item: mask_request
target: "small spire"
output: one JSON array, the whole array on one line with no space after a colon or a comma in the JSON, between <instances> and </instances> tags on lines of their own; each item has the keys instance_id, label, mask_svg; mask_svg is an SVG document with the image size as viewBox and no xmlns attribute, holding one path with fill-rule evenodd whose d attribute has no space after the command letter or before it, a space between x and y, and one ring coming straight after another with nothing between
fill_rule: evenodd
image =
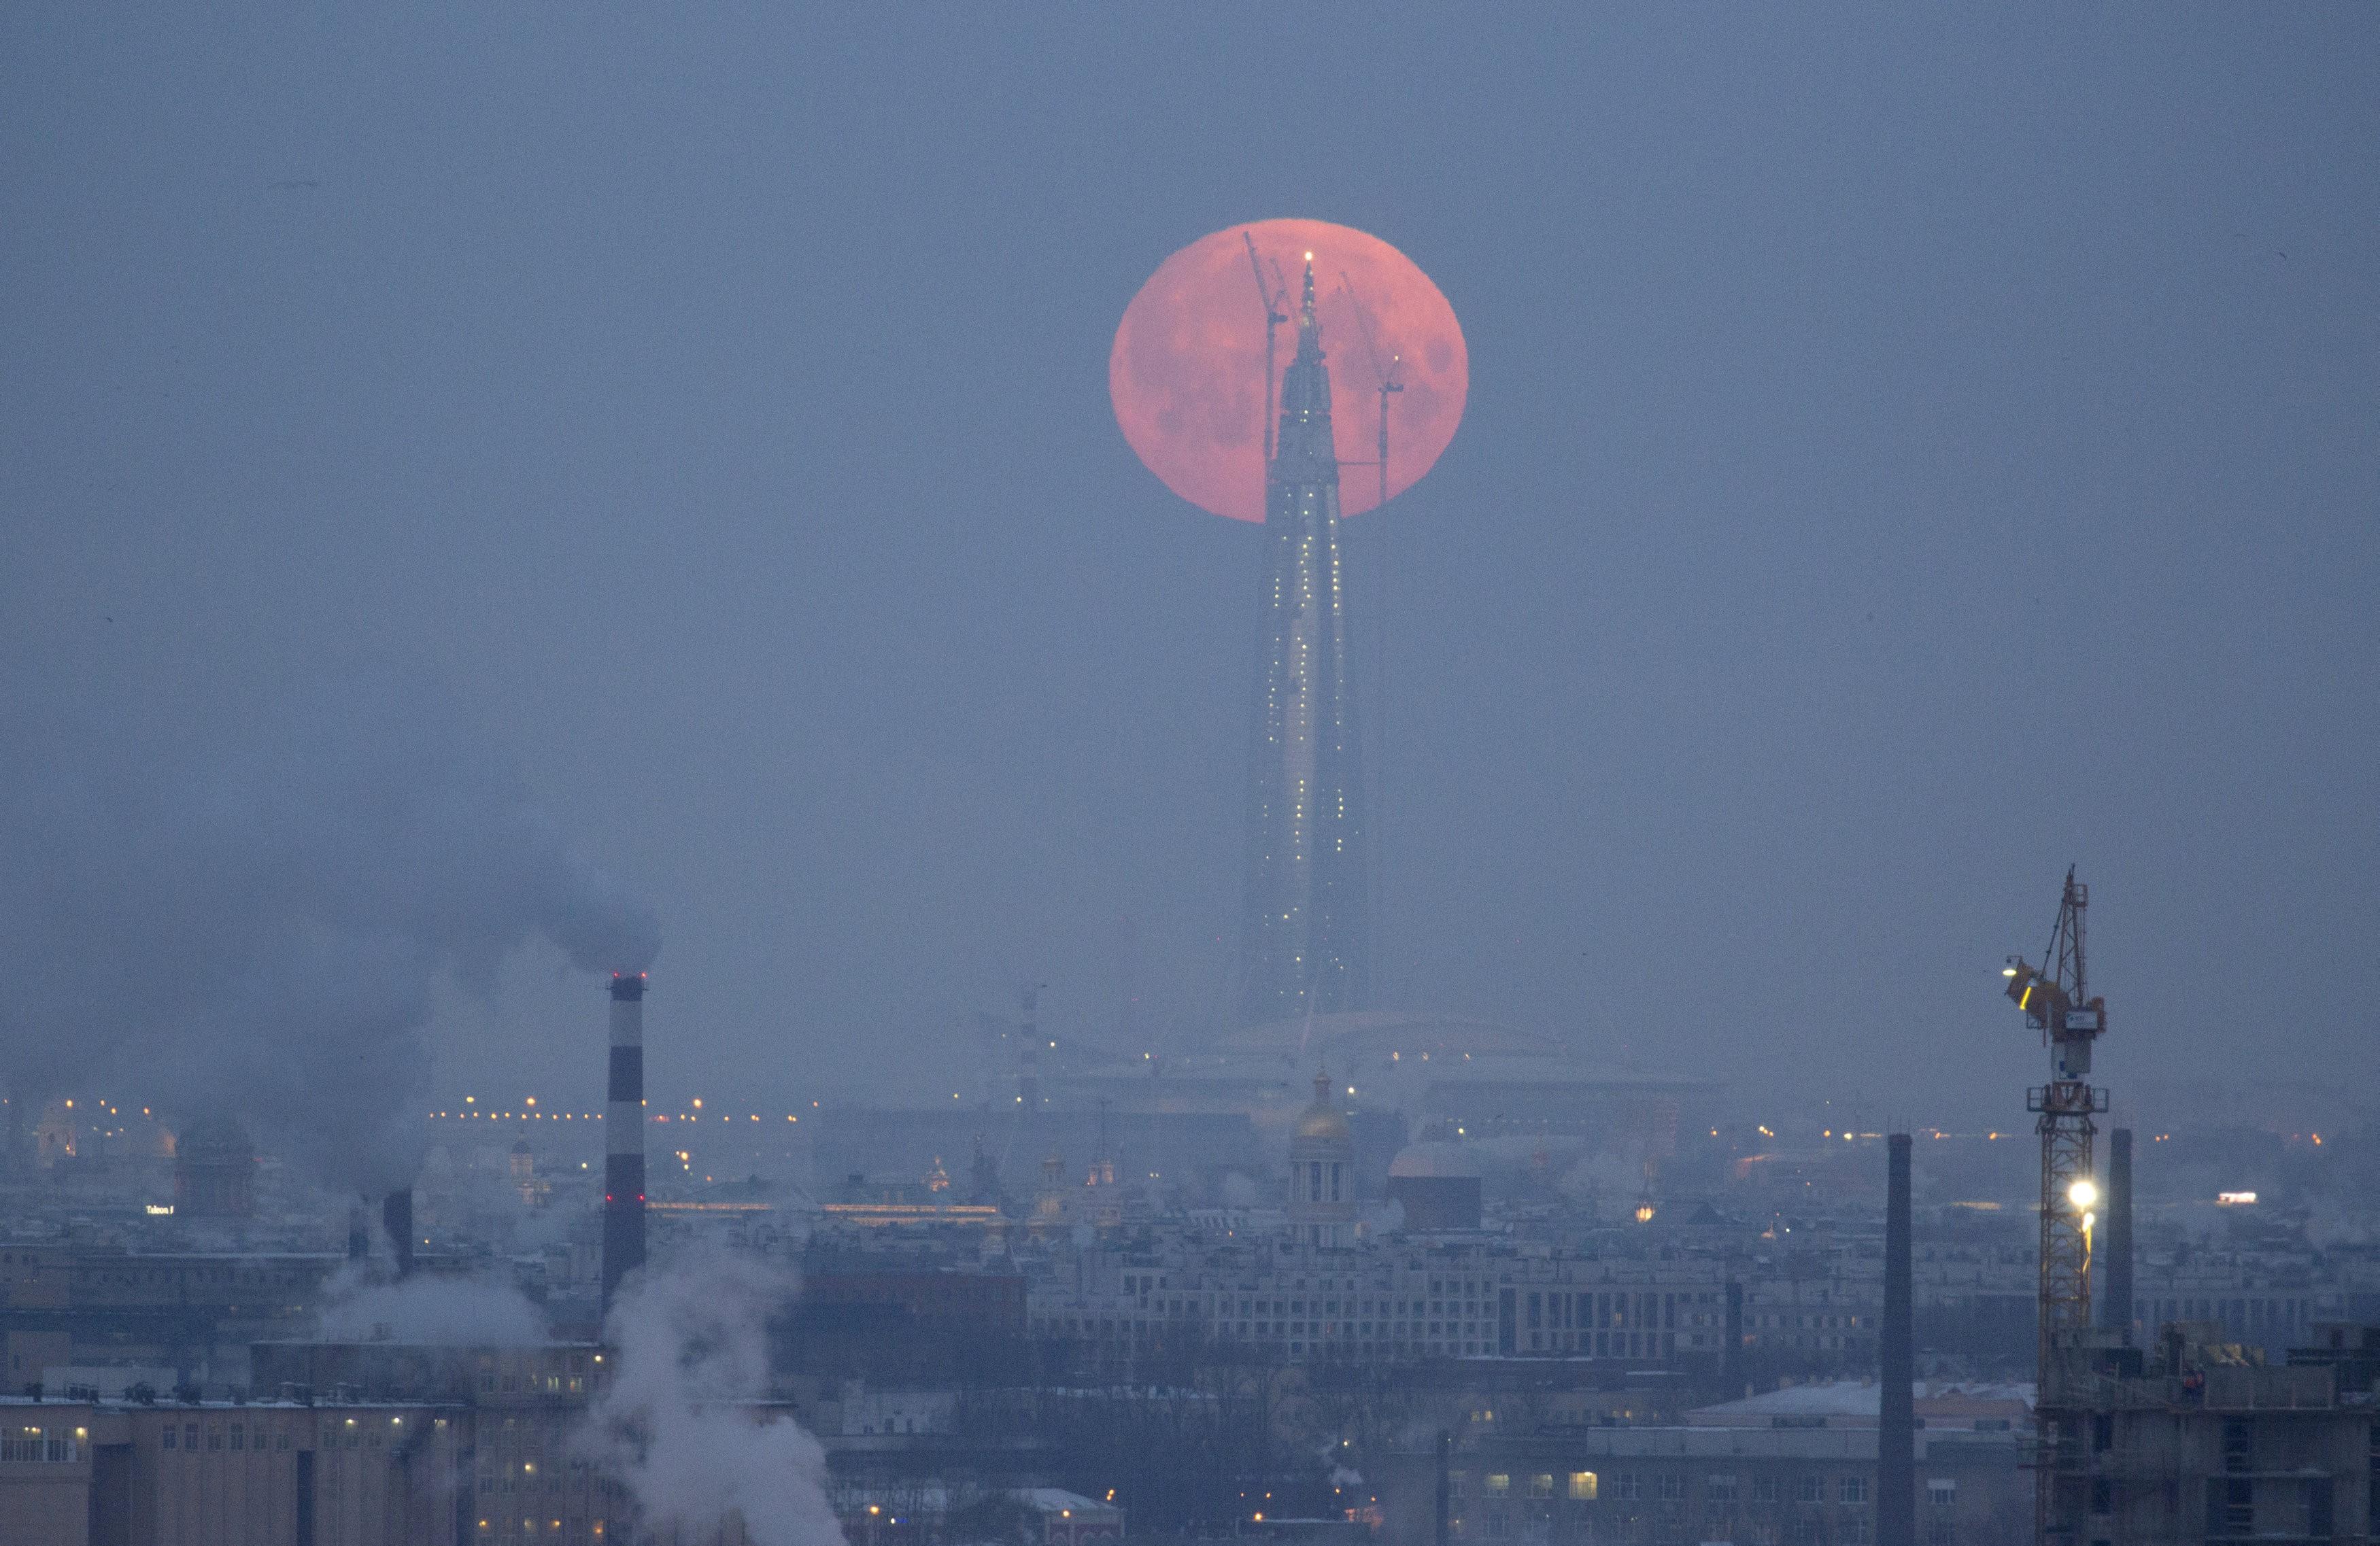
<instances>
[{"instance_id":1,"label":"small spire","mask_svg":"<svg viewBox=\"0 0 2380 1546\"><path fill-rule=\"evenodd\" d=\"M1312 253L1307 253L1303 277L1300 319L1300 332L1313 332L1317 326L1316 312L1315 280Z\"/></svg>"},{"instance_id":2,"label":"small spire","mask_svg":"<svg viewBox=\"0 0 2380 1546\"><path fill-rule=\"evenodd\" d=\"M1330 1083L1326 1067L1318 1070L1314 1082L1316 1104L1320 1105L1330 1104Z\"/></svg>"}]
</instances>

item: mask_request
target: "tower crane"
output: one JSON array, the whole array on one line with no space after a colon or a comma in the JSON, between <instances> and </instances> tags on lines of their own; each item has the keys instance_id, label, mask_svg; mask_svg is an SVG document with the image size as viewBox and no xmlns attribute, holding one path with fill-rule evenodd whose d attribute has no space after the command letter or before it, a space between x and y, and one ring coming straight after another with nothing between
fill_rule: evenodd
<instances>
[{"instance_id":1,"label":"tower crane","mask_svg":"<svg viewBox=\"0 0 2380 1546\"><path fill-rule=\"evenodd\" d=\"M1275 359L1277 331L1290 320L1283 309L1288 290L1284 279L1277 288L1268 281L1250 233L1244 229L1243 236L1251 267L1266 312L1265 378L1265 411L1263 426L1263 448L1268 477L1275 453L1276 423L1275 402L1277 380ZM1278 264L1274 273L1279 276Z\"/></svg>"},{"instance_id":2,"label":"tower crane","mask_svg":"<svg viewBox=\"0 0 2380 1546\"><path fill-rule=\"evenodd\" d=\"M1383 369L1363 309L1346 275L1342 270L1342 284L1354 312L1359 330L1375 377L1379 402L1377 447L1378 490L1377 508L1385 505L1388 497L1387 479L1389 462L1388 408L1390 396L1405 390L1400 377L1402 356L1392 354L1388 368Z\"/></svg>"},{"instance_id":3,"label":"tower crane","mask_svg":"<svg viewBox=\"0 0 2380 1546\"><path fill-rule=\"evenodd\" d=\"M2089 893L2070 866L2049 946L2038 969L2020 956L2010 956L2003 971L2005 989L2050 1051L2050 1082L2028 1090L2028 1109L2035 1114L2042 1148L2039 1234L2037 1420L2045 1451L2055 1455L2081 1418L2069 1393L2066 1368L2091 1325L2091 1238L2100 1201L2094 1172L2095 1116L2108 1109L2107 1091L2090 1083L2094 1045L2106 1029L2105 998L2088 996L2085 968L2085 919ZM2045 1463L2038 1471L2037 1517L2046 1524L2056 1471Z\"/></svg>"}]
</instances>

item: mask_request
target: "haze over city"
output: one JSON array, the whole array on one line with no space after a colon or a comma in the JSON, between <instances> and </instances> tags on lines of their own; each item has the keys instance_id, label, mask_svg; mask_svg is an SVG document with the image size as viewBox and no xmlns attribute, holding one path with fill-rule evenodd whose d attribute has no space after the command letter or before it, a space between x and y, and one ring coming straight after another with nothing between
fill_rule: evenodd
<instances>
[{"instance_id":1,"label":"haze over city","mask_svg":"<svg viewBox=\"0 0 2380 1546\"><path fill-rule=\"evenodd\" d=\"M1135 920L1146 1024L1206 1027L1233 921L1252 534L1198 515L1134 463L1102 399L1106 344L1125 299L1175 246L1235 221L1299 213L1385 234L1453 298L1475 356L1471 409L1443 464L1389 514L1385 991L1397 1004L1529 1021L1653 1069L1715 1067L1967 1116L2028 1066L1989 992L2000 955L2039 944L2042 876L2081 861L2099 884L2103 970L2128 989L2124 1043L2204 1073L2371 1066L2374 733L2371 171L2363 18L2207 11L1804 18L1587 16L889 18L175 18L119 31L89 13L22 12L10 23L9 671L21 721L142 739L167 766L238 754L288 707L368 736L391 697L516 767L562 833L646 896L667 927L671 1087L925 1092L969 1012L1044 980L1054 1022L1090 1032L1112 1021L1120 919ZM584 1008L537 952L516 960L492 1006L441 999L439 1087L543 1088Z\"/></svg>"},{"instance_id":2,"label":"haze over city","mask_svg":"<svg viewBox=\"0 0 2380 1546\"><path fill-rule=\"evenodd\" d=\"M1428 1144L1501 1139L1463 1227L1524 1236L1682 1219L1784 1254L1763 1148L1925 1129L2024 1152L1918 1161L1919 1210L2036 1205L2028 1093L2061 1026L2002 995L2010 957L2044 971L2069 869L2085 882L2103 1127L2235 1119L2244 1133L2143 1174L2143 1196L2286 1195L2299 1245L2374 1238L2314 1132L2380 1130L2380 625L2378 17L2362 7L2088 9L1233 8L140 13L25 6L0 18L0 916L12 1227L63 1250L97 1203L188 1224L188 1130L206 1133L243 1235L173 1235L175 1250L336 1253L384 1197L391 1283L431 1258L528 1294L556 1346L622 1346L613 1292L644 1261L645 1149L675 1205L776 1211L977 1206L1013 1219L1121 1155L1136 1202L1038 1216L1038 1243L1278 1214L1316 1251L1399 1226L1295 1214L1296 1141L1340 1142L1366 1189ZM1405 1057L1558 1062L1567 1117L1427 1093ZM768 1122L771 1138L710 1154L529 1134L611 1111ZM2045 1379L2025 1323L1938 1353L1966 1379ZM2322 1266L2271 1334L2365 1316L2364 1279ZM1736 1324L1701 1396L1818 1371L1754 1361ZM641 1335L724 1312L655 1270ZM593 1256L599 1213L634 1192L635 1253ZM184 1348L171 1382L198 1398L250 1385ZM721 1338L759 1348L771 1284L711 1265L757 1308ZM1374 510L1378 416L1400 440ZM634 1425L694 1395L639 1386ZM693 1469L640 1497L711 1495Z\"/></svg>"}]
</instances>

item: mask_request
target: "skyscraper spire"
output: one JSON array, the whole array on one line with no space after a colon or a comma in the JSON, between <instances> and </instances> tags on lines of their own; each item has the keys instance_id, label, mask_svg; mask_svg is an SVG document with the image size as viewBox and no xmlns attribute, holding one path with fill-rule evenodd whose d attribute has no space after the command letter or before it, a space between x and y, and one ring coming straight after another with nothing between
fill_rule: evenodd
<instances>
[{"instance_id":1,"label":"skyscraper spire","mask_svg":"<svg viewBox=\"0 0 2380 1546\"><path fill-rule=\"evenodd\" d=\"M1330 385L1316 310L1313 260L1309 253L1302 280L1296 354L1283 375L1275 455L1269 468L1261 673L1254 723L1245 900L1242 932L1239 1018L1245 1023L1366 1008L1370 993L1365 834L1344 604L1345 586L1338 537L1339 475L1330 416Z\"/></svg>"}]
</instances>

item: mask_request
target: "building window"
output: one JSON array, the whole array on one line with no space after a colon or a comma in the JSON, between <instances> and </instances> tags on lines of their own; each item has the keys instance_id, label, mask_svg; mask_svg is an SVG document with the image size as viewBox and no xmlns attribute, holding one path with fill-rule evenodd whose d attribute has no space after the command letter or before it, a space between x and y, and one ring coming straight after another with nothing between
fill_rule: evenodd
<instances>
[{"instance_id":1,"label":"building window","mask_svg":"<svg viewBox=\"0 0 2380 1546\"><path fill-rule=\"evenodd\" d=\"M1847 1504L1864 1504L1868 1501L1868 1486L1866 1477L1859 1475L1845 1475L1839 1479L1838 1498L1840 1503Z\"/></svg>"},{"instance_id":2,"label":"building window","mask_svg":"<svg viewBox=\"0 0 2380 1546\"><path fill-rule=\"evenodd\" d=\"M1597 1494L1597 1475L1591 1471L1574 1471L1570 1474L1568 1483L1568 1496L1574 1501L1596 1501Z\"/></svg>"},{"instance_id":3,"label":"building window","mask_svg":"<svg viewBox=\"0 0 2380 1546\"><path fill-rule=\"evenodd\" d=\"M1640 1480L1635 1473L1617 1473L1613 1479L1613 1495L1616 1500L1626 1502L1639 1501L1640 1495Z\"/></svg>"},{"instance_id":4,"label":"building window","mask_svg":"<svg viewBox=\"0 0 2380 1546\"><path fill-rule=\"evenodd\" d=\"M1553 1492L1554 1477L1550 1473L1534 1475L1531 1479L1529 1491L1531 1496L1536 1498L1547 1498L1551 1496Z\"/></svg>"},{"instance_id":5,"label":"building window","mask_svg":"<svg viewBox=\"0 0 2380 1546\"><path fill-rule=\"evenodd\" d=\"M1756 1476L1752 1482L1751 1496L1754 1503L1774 1504L1780 1501L1780 1489L1779 1480L1775 1476Z\"/></svg>"},{"instance_id":6,"label":"building window","mask_svg":"<svg viewBox=\"0 0 2380 1546\"><path fill-rule=\"evenodd\" d=\"M177 1428L173 1424L169 1423L163 1426L161 1436L161 1447L165 1450L175 1450L177 1446Z\"/></svg>"},{"instance_id":7,"label":"building window","mask_svg":"<svg viewBox=\"0 0 2380 1546\"><path fill-rule=\"evenodd\" d=\"M1490 1473L1486 1478L1486 1491L1491 1496L1500 1496L1507 1493L1510 1489L1510 1475L1503 1473Z\"/></svg>"},{"instance_id":8,"label":"building window","mask_svg":"<svg viewBox=\"0 0 2380 1546\"><path fill-rule=\"evenodd\" d=\"M1738 1498L1738 1481L1734 1475L1710 1475L1706 1478L1706 1501L1714 1504L1734 1504Z\"/></svg>"},{"instance_id":9,"label":"building window","mask_svg":"<svg viewBox=\"0 0 2380 1546\"><path fill-rule=\"evenodd\" d=\"M1953 1506L1956 1501L1956 1479L1936 1478L1927 1480L1926 1488L1927 1502L1930 1505L1939 1508L1948 1508Z\"/></svg>"},{"instance_id":10,"label":"building window","mask_svg":"<svg viewBox=\"0 0 2380 1546\"><path fill-rule=\"evenodd\" d=\"M1818 1504L1824 1502L1824 1478L1816 1475L1805 1475L1796 1479L1795 1501L1805 1504Z\"/></svg>"},{"instance_id":11,"label":"building window","mask_svg":"<svg viewBox=\"0 0 2380 1546\"><path fill-rule=\"evenodd\" d=\"M1658 1500L1665 1502L1679 1502L1684 1499L1684 1477L1679 1473L1660 1473L1657 1480Z\"/></svg>"}]
</instances>

